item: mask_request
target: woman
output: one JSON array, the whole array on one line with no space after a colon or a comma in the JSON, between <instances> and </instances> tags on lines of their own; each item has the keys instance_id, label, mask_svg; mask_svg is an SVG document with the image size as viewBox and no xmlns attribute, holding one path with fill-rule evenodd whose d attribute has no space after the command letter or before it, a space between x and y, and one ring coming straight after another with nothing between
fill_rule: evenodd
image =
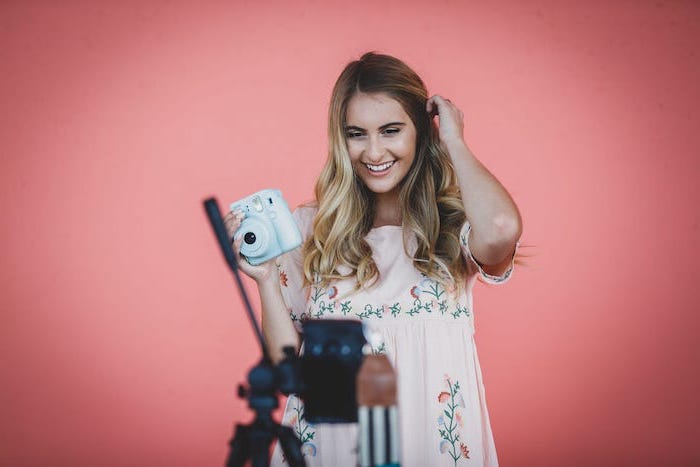
<instances>
[{"instance_id":1,"label":"woman","mask_svg":"<svg viewBox=\"0 0 700 467\"><path fill-rule=\"evenodd\" d=\"M329 112L329 156L315 187L316 203L298 208L294 215L306 240L303 247L256 268L242 261L240 268L257 282L261 299L263 329L274 360L281 359L283 345L299 347L297 325L306 318L360 318L384 338L374 351L386 353L397 371L402 466L472 465L498 465L485 399L480 369L473 338L472 289L478 276L488 283L503 283L510 275L522 227L519 212L509 194L468 149L463 138L463 114L453 103L437 94L429 98L421 78L399 59L369 52L345 67L334 87ZM357 441L356 425L309 425L303 420L303 404L293 395L288 401L282 423L292 426L300 437L308 465L355 466ZM242 221L242 213L228 213L227 224L231 234ZM280 450L276 448L272 464L283 462ZM241 238L234 239L234 249L240 249Z\"/></svg>"}]
</instances>

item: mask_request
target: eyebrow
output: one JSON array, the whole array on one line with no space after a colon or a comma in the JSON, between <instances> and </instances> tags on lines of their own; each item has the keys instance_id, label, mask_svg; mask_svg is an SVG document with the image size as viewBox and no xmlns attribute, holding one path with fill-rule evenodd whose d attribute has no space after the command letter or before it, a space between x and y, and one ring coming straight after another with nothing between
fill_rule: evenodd
<instances>
[{"instance_id":1,"label":"eyebrow","mask_svg":"<svg viewBox=\"0 0 700 467\"><path fill-rule=\"evenodd\" d=\"M379 127L379 130L382 130L392 126L403 126L407 125L403 122L391 122L383 125ZM343 126L345 130L355 130L366 131L365 129L357 126L351 125L347 126Z\"/></svg>"}]
</instances>

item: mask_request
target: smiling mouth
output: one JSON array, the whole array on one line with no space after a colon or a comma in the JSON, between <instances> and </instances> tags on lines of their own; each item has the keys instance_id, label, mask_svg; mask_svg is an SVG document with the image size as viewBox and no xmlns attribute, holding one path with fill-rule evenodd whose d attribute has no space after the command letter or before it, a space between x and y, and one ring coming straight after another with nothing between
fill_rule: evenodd
<instances>
[{"instance_id":1,"label":"smiling mouth","mask_svg":"<svg viewBox=\"0 0 700 467\"><path fill-rule=\"evenodd\" d=\"M389 169L389 168L393 166L396 161L391 161L381 164L377 165L369 164L365 163L364 165L372 172L382 172Z\"/></svg>"}]
</instances>

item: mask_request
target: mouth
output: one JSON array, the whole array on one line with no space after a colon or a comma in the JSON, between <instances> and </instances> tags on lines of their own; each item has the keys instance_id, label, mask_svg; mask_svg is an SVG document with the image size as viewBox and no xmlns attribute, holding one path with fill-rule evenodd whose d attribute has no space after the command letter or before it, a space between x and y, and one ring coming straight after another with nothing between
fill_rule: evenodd
<instances>
[{"instance_id":1,"label":"mouth","mask_svg":"<svg viewBox=\"0 0 700 467\"><path fill-rule=\"evenodd\" d=\"M380 164L373 164L363 163L371 173L376 174L382 174L386 172L394 165L396 161L391 161Z\"/></svg>"}]
</instances>

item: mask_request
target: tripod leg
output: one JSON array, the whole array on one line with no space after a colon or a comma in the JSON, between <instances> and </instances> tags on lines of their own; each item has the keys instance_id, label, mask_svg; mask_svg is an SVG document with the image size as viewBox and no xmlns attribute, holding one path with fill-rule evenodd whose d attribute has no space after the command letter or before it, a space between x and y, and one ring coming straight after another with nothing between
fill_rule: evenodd
<instances>
[{"instance_id":1,"label":"tripod leg","mask_svg":"<svg viewBox=\"0 0 700 467\"><path fill-rule=\"evenodd\" d=\"M270 446L274 438L274 427L267 424L260 426L254 426L250 435L250 440L252 467L269 467Z\"/></svg>"},{"instance_id":2,"label":"tripod leg","mask_svg":"<svg viewBox=\"0 0 700 467\"><path fill-rule=\"evenodd\" d=\"M229 443L230 447L229 456L226 463L226 467L243 467L245 463L250 457L250 432L248 426L241 425L237 425L234 436Z\"/></svg>"},{"instance_id":3,"label":"tripod leg","mask_svg":"<svg viewBox=\"0 0 700 467\"><path fill-rule=\"evenodd\" d=\"M287 461L291 467L305 467L306 465L303 455L301 452L302 443L291 428L286 426L277 425L276 432L278 438L283 452Z\"/></svg>"}]
</instances>

